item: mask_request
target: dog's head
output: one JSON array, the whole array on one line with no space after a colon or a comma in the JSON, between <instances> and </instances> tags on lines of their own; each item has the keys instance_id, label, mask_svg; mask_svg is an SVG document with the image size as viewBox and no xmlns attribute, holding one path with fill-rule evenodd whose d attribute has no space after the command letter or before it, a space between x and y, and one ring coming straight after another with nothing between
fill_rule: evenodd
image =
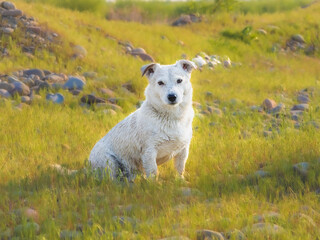
<instances>
[{"instance_id":1,"label":"dog's head","mask_svg":"<svg viewBox=\"0 0 320 240\"><path fill-rule=\"evenodd\" d=\"M146 90L146 94L147 100L159 105L177 106L183 102L190 101L192 100L192 89L190 79L192 70L197 68L193 62L186 60L178 60L175 64L171 65L161 65L157 63L153 63L146 65L141 68L142 76L146 75L149 81L149 85Z\"/></svg>"}]
</instances>

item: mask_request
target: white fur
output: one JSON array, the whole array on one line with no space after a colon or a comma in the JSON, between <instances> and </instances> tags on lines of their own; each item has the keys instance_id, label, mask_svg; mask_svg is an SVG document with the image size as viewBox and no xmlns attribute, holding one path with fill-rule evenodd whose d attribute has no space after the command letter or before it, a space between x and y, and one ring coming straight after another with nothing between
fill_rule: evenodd
<instances>
[{"instance_id":1,"label":"white fur","mask_svg":"<svg viewBox=\"0 0 320 240\"><path fill-rule=\"evenodd\" d=\"M197 68L192 62L185 60L180 60L172 65L149 64L141 68L142 74L148 76L149 84L145 91L146 99L141 107L111 129L101 140L96 143L89 156L89 161L93 169L107 169L110 173L112 178L117 178L120 169L125 177L132 180L137 172L144 172L148 177L157 175L157 166L162 164L173 158L175 167L179 174L183 177L186 161L188 156L189 146L192 136L192 121L194 116L194 112L192 106L192 88L190 80L192 69ZM168 99L168 94L174 94L177 96L175 105L171 105ZM158 81L162 81L165 85L159 85ZM182 80L182 83L177 83L178 78Z\"/></svg>"}]
</instances>

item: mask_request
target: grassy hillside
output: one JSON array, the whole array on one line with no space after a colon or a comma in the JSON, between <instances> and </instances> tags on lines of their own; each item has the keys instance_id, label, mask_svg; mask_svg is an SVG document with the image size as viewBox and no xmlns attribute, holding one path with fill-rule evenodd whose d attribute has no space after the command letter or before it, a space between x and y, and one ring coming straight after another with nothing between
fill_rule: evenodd
<instances>
[{"instance_id":1,"label":"grassy hillside","mask_svg":"<svg viewBox=\"0 0 320 240\"><path fill-rule=\"evenodd\" d=\"M320 104L319 18L320 4L316 3L309 7L271 13L218 13L213 16L206 16L204 21L181 27L172 27L163 23L142 24L135 22L109 21L92 13L79 12L36 3L27 3L21 0L15 3L27 16L33 16L43 29L57 33L58 43L52 43L52 49L39 49L31 56L21 51L23 32L15 31L12 36L1 35L1 48L6 47L10 54L0 60L0 73L11 75L14 71L32 68L38 68L68 75L82 75L86 72L95 72L96 76L86 79L86 86L79 96L74 96L66 90L50 90L63 94L65 98L64 104L54 104L45 100L46 90L40 91L41 98L19 109L20 97L9 99L0 98L0 240L15 237L27 239L157 239L173 236L185 236L191 239L197 239L197 230L208 229L223 233L227 239L241 239L235 229L240 229L248 239L316 239L320 237L319 225L320 221L319 191L320 187ZM158 63L171 64L186 54L190 60L200 51L211 55L228 56L236 65L230 68L219 66L212 70L207 67L193 73L194 101L200 104L195 109L197 113L193 123L194 135L186 168L186 183L178 180L171 161L160 168L159 182L151 182L140 177L132 184L101 181L94 176L81 172L74 175L60 174L50 168L50 164L61 164L71 169L81 169L86 166L89 153L95 143L119 121L136 109L136 104L143 99L147 80L140 75L140 67L147 63L126 53L120 42L129 41L134 47L143 47ZM81 95L93 93L105 98L98 88L107 88L113 91L120 107L114 115L104 111L104 106L83 107L79 103ZM295 34L302 34L307 46L315 46L315 51L310 54L304 50L293 51L285 50L287 41ZM308 110L295 118L289 112L303 92L310 100ZM285 106L280 112L273 114L258 108L267 97ZM76 45L80 45L88 51L86 57L73 59L72 55ZM307 169L294 170L293 164L308 162ZM249 26L253 28L248 36L240 31ZM122 87L126 82L133 86L130 92ZM261 28L267 31L266 35L257 32ZM218 109L216 113L209 114L209 109Z\"/></svg>"}]
</instances>

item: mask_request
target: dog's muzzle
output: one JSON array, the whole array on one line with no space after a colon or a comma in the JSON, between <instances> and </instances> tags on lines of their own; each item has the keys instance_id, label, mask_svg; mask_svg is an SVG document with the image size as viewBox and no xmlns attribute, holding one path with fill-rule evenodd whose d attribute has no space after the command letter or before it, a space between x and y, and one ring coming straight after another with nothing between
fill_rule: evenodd
<instances>
[{"instance_id":1,"label":"dog's muzzle","mask_svg":"<svg viewBox=\"0 0 320 240\"><path fill-rule=\"evenodd\" d=\"M177 95L175 94L169 94L167 97L169 101L170 104L175 104L176 103Z\"/></svg>"}]
</instances>

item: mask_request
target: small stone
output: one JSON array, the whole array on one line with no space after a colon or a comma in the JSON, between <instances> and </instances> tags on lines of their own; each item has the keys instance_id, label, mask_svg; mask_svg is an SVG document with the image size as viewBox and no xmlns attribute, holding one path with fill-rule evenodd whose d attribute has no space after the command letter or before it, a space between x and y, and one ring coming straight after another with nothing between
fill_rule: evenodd
<instances>
[{"instance_id":1,"label":"small stone","mask_svg":"<svg viewBox=\"0 0 320 240\"><path fill-rule=\"evenodd\" d=\"M40 231L40 227L37 223L31 222L26 222L28 223L17 225L14 229L14 234L19 236L23 235L26 236L34 235L34 234L39 232Z\"/></svg>"},{"instance_id":2,"label":"small stone","mask_svg":"<svg viewBox=\"0 0 320 240\"><path fill-rule=\"evenodd\" d=\"M260 232L272 235L275 235L284 232L284 230L282 227L275 224L267 223L255 223L257 224L253 224L251 227L247 227L243 229L242 228L242 232L247 233L249 232L254 233Z\"/></svg>"},{"instance_id":3,"label":"small stone","mask_svg":"<svg viewBox=\"0 0 320 240\"><path fill-rule=\"evenodd\" d=\"M263 170L259 170L255 172L254 175L255 176L259 178L264 178L270 176L270 173Z\"/></svg>"},{"instance_id":4,"label":"small stone","mask_svg":"<svg viewBox=\"0 0 320 240\"><path fill-rule=\"evenodd\" d=\"M301 43L305 43L305 41L302 35L298 34L293 35L291 38L294 42L295 41Z\"/></svg>"},{"instance_id":5,"label":"small stone","mask_svg":"<svg viewBox=\"0 0 320 240\"><path fill-rule=\"evenodd\" d=\"M1 27L0 30L2 33L10 35L11 34L14 32L14 29L9 27Z\"/></svg>"},{"instance_id":6,"label":"small stone","mask_svg":"<svg viewBox=\"0 0 320 240\"><path fill-rule=\"evenodd\" d=\"M85 84L85 82L79 78L77 77L69 77L68 81L63 85L63 88L70 90L78 89L79 90L83 90L83 88Z\"/></svg>"},{"instance_id":7,"label":"small stone","mask_svg":"<svg viewBox=\"0 0 320 240\"><path fill-rule=\"evenodd\" d=\"M272 131L263 131L263 132L264 137L268 138L266 137L272 137Z\"/></svg>"},{"instance_id":8,"label":"small stone","mask_svg":"<svg viewBox=\"0 0 320 240\"><path fill-rule=\"evenodd\" d=\"M232 65L231 61L229 58L223 61L224 68L225 67L226 68L230 68Z\"/></svg>"},{"instance_id":9,"label":"small stone","mask_svg":"<svg viewBox=\"0 0 320 240\"><path fill-rule=\"evenodd\" d=\"M85 95L80 99L82 103L85 103L91 105L98 103L106 103L106 100L102 98L94 96L95 95L90 94L89 95Z\"/></svg>"},{"instance_id":10,"label":"small stone","mask_svg":"<svg viewBox=\"0 0 320 240\"><path fill-rule=\"evenodd\" d=\"M5 1L1 3L1 7L2 7L7 10L13 10L17 8L15 6L14 3L6 1Z\"/></svg>"},{"instance_id":11,"label":"small stone","mask_svg":"<svg viewBox=\"0 0 320 240\"><path fill-rule=\"evenodd\" d=\"M75 96L79 95L81 92L80 90L69 90L70 93Z\"/></svg>"},{"instance_id":12,"label":"small stone","mask_svg":"<svg viewBox=\"0 0 320 240\"><path fill-rule=\"evenodd\" d=\"M15 9L13 10L7 10L2 12L1 15L4 17L15 17L22 16L22 14L23 14L21 10Z\"/></svg>"},{"instance_id":13,"label":"small stone","mask_svg":"<svg viewBox=\"0 0 320 240\"><path fill-rule=\"evenodd\" d=\"M142 48L135 48L131 50L131 54L135 55L140 54L146 54L146 51Z\"/></svg>"},{"instance_id":14,"label":"small stone","mask_svg":"<svg viewBox=\"0 0 320 240\"><path fill-rule=\"evenodd\" d=\"M121 86L130 92L133 93L135 92L133 85L132 84L132 83L126 83Z\"/></svg>"},{"instance_id":15,"label":"small stone","mask_svg":"<svg viewBox=\"0 0 320 240\"><path fill-rule=\"evenodd\" d=\"M8 92L12 92L14 88L14 85L10 83L4 82L0 82L0 89L4 89L8 91Z\"/></svg>"},{"instance_id":16,"label":"small stone","mask_svg":"<svg viewBox=\"0 0 320 240\"><path fill-rule=\"evenodd\" d=\"M243 232L237 229L235 229L226 233L226 237L227 239L236 240L245 240L247 239Z\"/></svg>"},{"instance_id":17,"label":"small stone","mask_svg":"<svg viewBox=\"0 0 320 240\"><path fill-rule=\"evenodd\" d=\"M270 99L265 99L262 104L262 107L266 110L270 110L276 107L277 105L277 104L274 100Z\"/></svg>"},{"instance_id":18,"label":"small stone","mask_svg":"<svg viewBox=\"0 0 320 240\"><path fill-rule=\"evenodd\" d=\"M60 239L66 239L64 240L71 239L77 239L81 238L83 234L81 233L83 232L78 231L62 230L60 233Z\"/></svg>"},{"instance_id":19,"label":"small stone","mask_svg":"<svg viewBox=\"0 0 320 240\"><path fill-rule=\"evenodd\" d=\"M26 31L39 35L41 32L42 31L40 27L34 26L27 26Z\"/></svg>"},{"instance_id":20,"label":"small stone","mask_svg":"<svg viewBox=\"0 0 320 240\"><path fill-rule=\"evenodd\" d=\"M65 150L71 150L70 146L66 144L61 144L62 149Z\"/></svg>"},{"instance_id":21,"label":"small stone","mask_svg":"<svg viewBox=\"0 0 320 240\"><path fill-rule=\"evenodd\" d=\"M30 94L30 88L28 86L21 82L13 82L14 88L11 93L13 96L16 92L17 93L21 96L26 96Z\"/></svg>"},{"instance_id":22,"label":"small stone","mask_svg":"<svg viewBox=\"0 0 320 240\"><path fill-rule=\"evenodd\" d=\"M306 95L300 94L299 96L298 94L297 100L299 103L306 104L310 102L310 100L308 96Z\"/></svg>"},{"instance_id":23,"label":"small stone","mask_svg":"<svg viewBox=\"0 0 320 240\"><path fill-rule=\"evenodd\" d=\"M38 69L31 69L27 70L24 70L23 73L24 76L36 75L39 76L40 79L43 79L45 76L44 72L42 70Z\"/></svg>"},{"instance_id":24,"label":"small stone","mask_svg":"<svg viewBox=\"0 0 320 240\"><path fill-rule=\"evenodd\" d=\"M66 79L67 81L67 77L62 74L58 74L53 73L46 75L46 77L44 79L44 80L49 82L52 83L61 83L65 81Z\"/></svg>"},{"instance_id":25,"label":"small stone","mask_svg":"<svg viewBox=\"0 0 320 240\"><path fill-rule=\"evenodd\" d=\"M200 68L201 68L208 63L200 56L198 56L192 59L192 61Z\"/></svg>"},{"instance_id":26,"label":"small stone","mask_svg":"<svg viewBox=\"0 0 320 240\"><path fill-rule=\"evenodd\" d=\"M27 96L22 96L21 99L22 104L23 103L30 104L31 102L31 98Z\"/></svg>"},{"instance_id":27,"label":"small stone","mask_svg":"<svg viewBox=\"0 0 320 240\"><path fill-rule=\"evenodd\" d=\"M51 84L50 84L47 82L41 82L38 86L38 92L40 90L44 90L48 91L52 88Z\"/></svg>"},{"instance_id":28,"label":"small stone","mask_svg":"<svg viewBox=\"0 0 320 240\"><path fill-rule=\"evenodd\" d=\"M309 104L297 104L296 106L295 104L291 110L292 111L298 110L303 111L305 111L309 109Z\"/></svg>"},{"instance_id":29,"label":"small stone","mask_svg":"<svg viewBox=\"0 0 320 240\"><path fill-rule=\"evenodd\" d=\"M175 26L180 26L188 24L191 24L192 22L190 15L182 15L170 25Z\"/></svg>"},{"instance_id":30,"label":"small stone","mask_svg":"<svg viewBox=\"0 0 320 240\"><path fill-rule=\"evenodd\" d=\"M92 79L97 77L97 73L95 72L84 72L83 75L85 78L91 78Z\"/></svg>"},{"instance_id":31,"label":"small stone","mask_svg":"<svg viewBox=\"0 0 320 240\"><path fill-rule=\"evenodd\" d=\"M80 45L77 45L73 47L73 51L75 55L81 56L85 57L87 55L87 51L84 47Z\"/></svg>"},{"instance_id":32,"label":"small stone","mask_svg":"<svg viewBox=\"0 0 320 240\"><path fill-rule=\"evenodd\" d=\"M141 60L145 61L154 62L155 62L154 58L151 56L147 54L142 53L138 54L134 54L130 53L134 56L139 56Z\"/></svg>"},{"instance_id":33,"label":"small stone","mask_svg":"<svg viewBox=\"0 0 320 240\"><path fill-rule=\"evenodd\" d=\"M100 88L99 90L101 93L106 95L110 97L114 97L115 95L115 93L111 90L107 88Z\"/></svg>"},{"instance_id":34,"label":"small stone","mask_svg":"<svg viewBox=\"0 0 320 240\"><path fill-rule=\"evenodd\" d=\"M10 76L9 75L8 80L9 83L20 82L18 78L14 76Z\"/></svg>"},{"instance_id":35,"label":"small stone","mask_svg":"<svg viewBox=\"0 0 320 240\"><path fill-rule=\"evenodd\" d=\"M52 103L62 104L64 101L64 96L62 94L58 93L54 94L49 93L46 95L46 99L49 101L54 102Z\"/></svg>"},{"instance_id":36,"label":"small stone","mask_svg":"<svg viewBox=\"0 0 320 240\"><path fill-rule=\"evenodd\" d=\"M218 232L204 229L202 230L198 230L197 233L197 240L224 240L224 238L222 234Z\"/></svg>"},{"instance_id":37,"label":"small stone","mask_svg":"<svg viewBox=\"0 0 320 240\"><path fill-rule=\"evenodd\" d=\"M223 113L222 110L221 110L218 108L208 106L207 109L210 113L216 115L220 117L222 117Z\"/></svg>"},{"instance_id":38,"label":"small stone","mask_svg":"<svg viewBox=\"0 0 320 240\"><path fill-rule=\"evenodd\" d=\"M273 114L278 114L282 112L283 112L284 108L285 110L285 105L282 103L278 104L278 105L269 111Z\"/></svg>"},{"instance_id":39,"label":"small stone","mask_svg":"<svg viewBox=\"0 0 320 240\"><path fill-rule=\"evenodd\" d=\"M8 91L4 89L0 89L0 97L9 98L11 97L11 95Z\"/></svg>"},{"instance_id":40,"label":"small stone","mask_svg":"<svg viewBox=\"0 0 320 240\"><path fill-rule=\"evenodd\" d=\"M104 109L103 112L104 114L109 115L116 115L117 114L116 111L115 111L111 109Z\"/></svg>"},{"instance_id":41,"label":"small stone","mask_svg":"<svg viewBox=\"0 0 320 240\"><path fill-rule=\"evenodd\" d=\"M257 29L257 31L258 33L263 35L267 35L267 31L261 28L259 29Z\"/></svg>"},{"instance_id":42,"label":"small stone","mask_svg":"<svg viewBox=\"0 0 320 240\"><path fill-rule=\"evenodd\" d=\"M310 165L308 162L302 162L298 163L294 165L293 164L293 169L301 175L303 176L307 176Z\"/></svg>"}]
</instances>

